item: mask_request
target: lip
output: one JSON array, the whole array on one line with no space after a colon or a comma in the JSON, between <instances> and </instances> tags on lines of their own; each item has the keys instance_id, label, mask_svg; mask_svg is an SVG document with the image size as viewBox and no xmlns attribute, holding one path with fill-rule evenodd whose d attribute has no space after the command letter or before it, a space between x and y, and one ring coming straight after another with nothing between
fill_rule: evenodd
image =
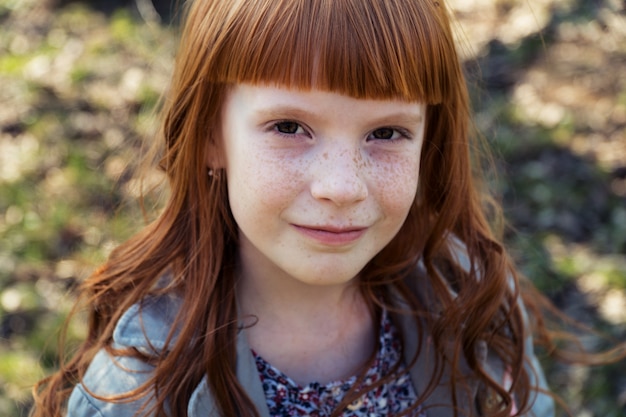
<instances>
[{"instance_id":1,"label":"lip","mask_svg":"<svg viewBox=\"0 0 626 417\"><path fill-rule=\"evenodd\" d=\"M309 226L297 225L293 224L294 228L306 236L324 245L331 246L337 246L346 245L354 242L360 238L365 233L367 229L366 227L351 227L347 228L332 226Z\"/></svg>"}]
</instances>

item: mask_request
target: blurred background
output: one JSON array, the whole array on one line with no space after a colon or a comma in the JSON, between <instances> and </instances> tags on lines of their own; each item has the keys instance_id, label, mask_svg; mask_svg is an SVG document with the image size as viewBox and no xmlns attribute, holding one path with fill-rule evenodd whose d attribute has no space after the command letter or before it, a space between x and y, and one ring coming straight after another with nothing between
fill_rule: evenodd
<instances>
[{"instance_id":1,"label":"blurred background","mask_svg":"<svg viewBox=\"0 0 626 417\"><path fill-rule=\"evenodd\" d=\"M27 416L31 385L54 367L58 331L70 309L76 285L106 258L111 249L139 228L143 221L136 200L138 187L128 173L154 127L153 108L168 82L177 32L170 0L0 0L0 416ZM501 197L510 226L505 238L522 271L569 315L617 340L626 341L626 3L622 0L450 0L459 24L456 28L473 95L477 126L495 151L498 178L490 183L495 193ZM626 416L626 362L595 368L559 365L545 358L544 362L552 388L563 398L575 417ZM69 340L80 339L85 330L82 320L75 320L69 329ZM603 347L607 341L589 339L589 347Z\"/></svg>"}]
</instances>

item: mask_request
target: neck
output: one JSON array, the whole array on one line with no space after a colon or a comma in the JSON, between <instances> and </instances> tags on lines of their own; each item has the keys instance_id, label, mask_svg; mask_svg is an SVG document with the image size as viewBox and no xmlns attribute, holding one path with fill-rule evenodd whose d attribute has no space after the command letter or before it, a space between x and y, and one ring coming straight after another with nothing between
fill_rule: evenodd
<instances>
[{"instance_id":1,"label":"neck","mask_svg":"<svg viewBox=\"0 0 626 417\"><path fill-rule=\"evenodd\" d=\"M280 275L259 277L240 273L240 281L238 285L238 297L239 311L243 318L254 317L249 323L256 323L245 330L250 346L266 360L299 383L304 384L314 381L322 383L343 378L355 374L372 353L375 345L375 328L369 309L359 289L356 279L342 285L309 285Z\"/></svg>"},{"instance_id":2,"label":"neck","mask_svg":"<svg viewBox=\"0 0 626 417\"><path fill-rule=\"evenodd\" d=\"M304 284L291 279L284 279L268 277L260 279L241 277L238 287L238 300L240 312L245 315L252 315L277 322L289 321L293 325L301 320L309 325L314 324L317 318L323 322L339 313L357 309L364 304L356 279L347 284L318 286Z\"/></svg>"}]
</instances>

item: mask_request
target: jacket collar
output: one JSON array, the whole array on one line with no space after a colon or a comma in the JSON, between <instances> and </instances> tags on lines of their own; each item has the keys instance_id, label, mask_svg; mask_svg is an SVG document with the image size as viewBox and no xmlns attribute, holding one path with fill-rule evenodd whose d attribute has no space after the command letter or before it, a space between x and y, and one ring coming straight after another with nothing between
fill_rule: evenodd
<instances>
[{"instance_id":1,"label":"jacket collar","mask_svg":"<svg viewBox=\"0 0 626 417\"><path fill-rule=\"evenodd\" d=\"M181 307L181 299L175 295L164 295L156 297L149 297L131 307L120 319L114 331L113 338L116 343L123 346L131 346L147 352L158 352L164 349L177 314ZM436 371L434 367L436 353L432 347L426 326L422 326L422 331L419 335L413 318L406 315L397 315L393 318L404 336L404 359L406 364L410 363L421 342L421 350L414 365L410 370L411 379L418 395L426 391L431 378ZM251 351L244 331L240 331L237 337L237 357L236 374L240 383L257 408L262 417L269 417L265 395ZM445 363L441 371L443 376L440 382L434 389L424 403L429 417L452 417L454 413L449 402L452 396L449 386L450 369ZM209 416L217 416L217 407L211 393L205 376L191 395L187 413L190 417ZM477 389L477 384L474 378L469 377L471 372L462 358L462 372L468 376L471 397L462 389L457 395L457 404L461 407L466 408L474 403L472 399ZM423 302L429 299L428 288L413 288ZM483 341L479 346L479 360L486 358L486 346ZM169 343L174 344L179 333L175 328ZM417 277L413 282L423 283L428 281ZM403 297L399 296L397 302L401 308L403 303Z\"/></svg>"},{"instance_id":2,"label":"jacket collar","mask_svg":"<svg viewBox=\"0 0 626 417\"><path fill-rule=\"evenodd\" d=\"M413 316L402 314L394 314L394 320L400 328L403 336L405 364L410 364L419 349L415 364L408 370L415 389L418 395L427 392L431 378L438 372L441 377L439 383L435 386L423 403L426 412L429 417L454 417L454 410L452 403L453 393L451 389L450 378L452 374L449 363L437 357L428 328L428 324L422 321L419 333ZM473 399L478 391L478 382L463 355L460 359L460 370L463 380L456 384L462 388L457 390L456 397L459 416L472 416L477 415ZM436 315L438 307L432 304L435 297L421 261L407 283L422 305ZM477 360L481 363L485 363L487 356L487 343L480 340L477 345ZM400 294L396 294L395 303L399 308L409 308L404 297ZM438 370L434 367L437 361L441 364ZM452 353L453 345L447 347ZM463 389L463 383L467 384L467 389Z\"/></svg>"},{"instance_id":3,"label":"jacket collar","mask_svg":"<svg viewBox=\"0 0 626 417\"><path fill-rule=\"evenodd\" d=\"M244 331L240 331L237 338L237 366L236 373L239 381L259 412L261 417L270 417L263 388L258 373L257 368ZM434 373L435 354L427 334L423 331L421 337L423 341L421 351L414 366L410 370L411 379L418 395L426 391L430 379ZM450 403L452 395L449 385L449 369L445 368L443 372L444 377L425 401L424 406L429 417L452 417L454 413ZM188 408L189 417L210 416L217 416L217 408L205 376L192 395ZM415 325L411 317L403 315L398 317L397 322L404 336L404 361L408 364L417 350L419 342ZM462 389L457 395L457 403L461 409L459 416L476 414L467 410L467 406L472 406L477 388L477 383L474 378L469 377L470 396ZM486 345L481 341L481 350L484 354L478 354L486 358ZM463 361L463 365L469 376L469 369Z\"/></svg>"},{"instance_id":4,"label":"jacket collar","mask_svg":"<svg viewBox=\"0 0 626 417\"><path fill-rule=\"evenodd\" d=\"M236 374L238 380L254 404L261 417L270 417L265 395L259 376L254 358L252 354L244 331L239 331L237 338L237 357ZM212 416L218 416L216 404L208 386L206 375L191 396L188 408L188 413L189 417Z\"/></svg>"},{"instance_id":5,"label":"jacket collar","mask_svg":"<svg viewBox=\"0 0 626 417\"><path fill-rule=\"evenodd\" d=\"M113 338L114 342L122 346L133 347L151 352L160 352L164 350L177 315L180 310L182 302L178 296L173 294L146 297L142 301L131 306L122 316L114 329ZM175 344L179 333L178 329L174 329L169 345Z\"/></svg>"}]
</instances>

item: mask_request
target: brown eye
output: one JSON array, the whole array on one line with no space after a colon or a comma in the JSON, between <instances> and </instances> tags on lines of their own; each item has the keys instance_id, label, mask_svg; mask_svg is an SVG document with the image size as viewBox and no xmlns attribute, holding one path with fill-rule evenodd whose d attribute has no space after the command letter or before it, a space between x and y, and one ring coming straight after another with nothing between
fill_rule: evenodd
<instances>
[{"instance_id":1,"label":"brown eye","mask_svg":"<svg viewBox=\"0 0 626 417\"><path fill-rule=\"evenodd\" d=\"M379 128L381 129L377 129L372 132L372 137L376 139L390 139L394 138L394 136L395 130L391 128Z\"/></svg>"},{"instance_id":2,"label":"brown eye","mask_svg":"<svg viewBox=\"0 0 626 417\"><path fill-rule=\"evenodd\" d=\"M300 127L298 123L290 121L285 121L283 122L279 122L275 124L275 128L279 133L286 134L296 134L298 130Z\"/></svg>"}]
</instances>

